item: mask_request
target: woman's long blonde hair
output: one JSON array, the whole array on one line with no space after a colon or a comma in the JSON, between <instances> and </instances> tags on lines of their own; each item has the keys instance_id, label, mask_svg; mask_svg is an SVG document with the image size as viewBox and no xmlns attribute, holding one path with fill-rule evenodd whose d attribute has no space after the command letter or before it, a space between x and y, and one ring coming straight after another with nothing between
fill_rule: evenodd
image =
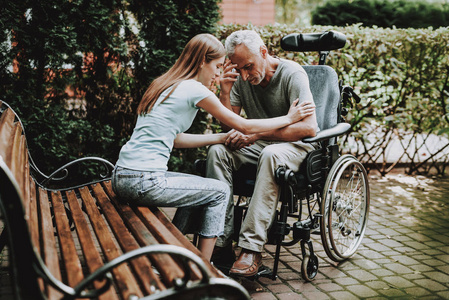
<instances>
[{"instance_id":1,"label":"woman's long blonde hair","mask_svg":"<svg viewBox=\"0 0 449 300\"><path fill-rule=\"evenodd\" d=\"M163 101L171 95L181 81L193 78L197 75L203 62L208 63L213 60L224 56L225 54L224 46L222 44L217 38L210 34L198 34L189 41L176 62L168 71L153 81L145 92L139 105L137 111L138 115L149 113L163 91L172 86L173 87L169 94L163 100Z\"/></svg>"}]
</instances>

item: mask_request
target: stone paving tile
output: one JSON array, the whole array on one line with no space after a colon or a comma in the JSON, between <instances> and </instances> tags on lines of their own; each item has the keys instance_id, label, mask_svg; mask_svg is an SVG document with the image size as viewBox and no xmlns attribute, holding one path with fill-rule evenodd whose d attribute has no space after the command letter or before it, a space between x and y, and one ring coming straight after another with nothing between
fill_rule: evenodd
<instances>
[{"instance_id":1,"label":"stone paving tile","mask_svg":"<svg viewBox=\"0 0 449 300\"><path fill-rule=\"evenodd\" d=\"M449 299L449 291L442 291L444 292L439 292L436 294L440 297L442 298L440 299Z\"/></svg>"},{"instance_id":2,"label":"stone paving tile","mask_svg":"<svg viewBox=\"0 0 449 300\"><path fill-rule=\"evenodd\" d=\"M339 291L337 292L333 292L332 295L333 298L338 299L351 300L360 299L358 298L360 297L356 296L350 292L346 291Z\"/></svg>"},{"instance_id":3,"label":"stone paving tile","mask_svg":"<svg viewBox=\"0 0 449 300\"><path fill-rule=\"evenodd\" d=\"M376 291L365 285L352 285L354 286L349 286L348 289L357 296L361 298L367 298L377 296L378 294Z\"/></svg>"},{"instance_id":4,"label":"stone paving tile","mask_svg":"<svg viewBox=\"0 0 449 300\"><path fill-rule=\"evenodd\" d=\"M442 291L447 289L447 286L445 286L433 280L429 279L422 279L414 281L416 284L428 289L431 291Z\"/></svg>"},{"instance_id":5,"label":"stone paving tile","mask_svg":"<svg viewBox=\"0 0 449 300\"><path fill-rule=\"evenodd\" d=\"M408 288L404 290L407 294L413 295L415 297L419 297L431 295L431 292L428 290L424 288L420 287L411 287L413 288Z\"/></svg>"}]
</instances>

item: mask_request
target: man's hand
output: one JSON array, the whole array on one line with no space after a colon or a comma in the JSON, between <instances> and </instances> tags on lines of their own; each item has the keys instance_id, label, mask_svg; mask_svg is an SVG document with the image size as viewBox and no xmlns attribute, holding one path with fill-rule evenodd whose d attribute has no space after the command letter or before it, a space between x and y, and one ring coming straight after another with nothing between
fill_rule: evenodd
<instances>
[{"instance_id":1,"label":"man's hand","mask_svg":"<svg viewBox=\"0 0 449 300\"><path fill-rule=\"evenodd\" d=\"M302 120L307 117L312 115L315 111L315 104L310 101L305 101L299 104L298 105L299 99L296 99L292 104L287 115L292 121L292 123L295 123Z\"/></svg>"},{"instance_id":2,"label":"man's hand","mask_svg":"<svg viewBox=\"0 0 449 300\"><path fill-rule=\"evenodd\" d=\"M229 95L230 92L235 81L237 81L237 77L239 76L239 73L235 71L235 69L234 68L238 65L232 64L231 60L227 60L223 66L223 72L221 76L220 77L220 83L221 93L225 93L223 94Z\"/></svg>"},{"instance_id":3,"label":"man's hand","mask_svg":"<svg viewBox=\"0 0 449 300\"><path fill-rule=\"evenodd\" d=\"M229 133L225 142L225 145L229 147L230 149L235 150L241 149L241 148L252 145L257 139L257 135L255 134L246 135L240 132L233 129Z\"/></svg>"}]
</instances>

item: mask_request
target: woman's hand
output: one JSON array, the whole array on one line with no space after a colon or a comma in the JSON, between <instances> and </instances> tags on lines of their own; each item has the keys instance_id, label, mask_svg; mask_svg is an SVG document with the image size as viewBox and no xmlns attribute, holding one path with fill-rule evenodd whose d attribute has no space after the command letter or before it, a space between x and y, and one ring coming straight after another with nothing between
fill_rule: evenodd
<instances>
[{"instance_id":1,"label":"woman's hand","mask_svg":"<svg viewBox=\"0 0 449 300\"><path fill-rule=\"evenodd\" d=\"M236 130L233 129L228 132L229 133L226 140L224 144L230 148L232 150L236 150L252 145L257 140L257 136L258 135L254 134L245 135L240 132Z\"/></svg>"},{"instance_id":2,"label":"woman's hand","mask_svg":"<svg viewBox=\"0 0 449 300\"><path fill-rule=\"evenodd\" d=\"M310 101L305 101L298 105L299 99L296 99L292 104L290 107L287 117L291 120L291 123L295 123L307 117L312 115L315 111L315 104Z\"/></svg>"},{"instance_id":3,"label":"woman's hand","mask_svg":"<svg viewBox=\"0 0 449 300\"><path fill-rule=\"evenodd\" d=\"M231 60L227 60L223 66L223 72L221 76L220 77L220 83L221 93L228 94L229 94L235 81L237 81L237 79L239 75L239 73L235 71L235 69L234 68L238 65L232 64Z\"/></svg>"}]
</instances>

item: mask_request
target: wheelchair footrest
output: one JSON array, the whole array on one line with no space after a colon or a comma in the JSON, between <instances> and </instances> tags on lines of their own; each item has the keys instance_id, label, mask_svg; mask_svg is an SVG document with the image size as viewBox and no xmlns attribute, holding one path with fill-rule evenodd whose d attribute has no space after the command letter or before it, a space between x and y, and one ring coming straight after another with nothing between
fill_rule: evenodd
<instances>
[{"instance_id":1,"label":"wheelchair footrest","mask_svg":"<svg viewBox=\"0 0 449 300\"><path fill-rule=\"evenodd\" d=\"M274 280L278 277L277 276L276 274L274 277L273 272L269 267L262 265L259 270L259 272L255 275L258 277L264 277L269 278L273 280Z\"/></svg>"}]
</instances>

